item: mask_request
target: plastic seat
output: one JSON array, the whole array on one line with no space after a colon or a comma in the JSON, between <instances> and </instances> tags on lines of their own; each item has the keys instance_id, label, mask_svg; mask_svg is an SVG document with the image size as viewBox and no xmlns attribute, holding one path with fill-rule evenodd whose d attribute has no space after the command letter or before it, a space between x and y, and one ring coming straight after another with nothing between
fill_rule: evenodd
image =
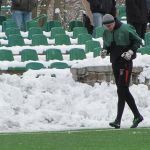
<instances>
[{"instance_id":1,"label":"plastic seat","mask_svg":"<svg viewBox=\"0 0 150 150\"><path fill-rule=\"evenodd\" d=\"M21 35L19 28L7 28L5 32L6 36L8 37L9 35L18 34L16 35Z\"/></svg>"},{"instance_id":2,"label":"plastic seat","mask_svg":"<svg viewBox=\"0 0 150 150\"><path fill-rule=\"evenodd\" d=\"M37 70L45 68L43 64L38 62L29 62L31 63L27 63L26 66L26 70L32 69L33 70Z\"/></svg>"},{"instance_id":3,"label":"plastic seat","mask_svg":"<svg viewBox=\"0 0 150 150\"><path fill-rule=\"evenodd\" d=\"M18 28L18 27L15 21L11 20L5 20L7 21L3 21L2 26L2 31L5 32L7 28Z\"/></svg>"},{"instance_id":4,"label":"plastic seat","mask_svg":"<svg viewBox=\"0 0 150 150\"><path fill-rule=\"evenodd\" d=\"M55 20L50 20L52 21L48 21L46 24L46 30L47 32L52 31L50 30L54 27L62 27L61 23L59 22L61 21Z\"/></svg>"},{"instance_id":5,"label":"plastic seat","mask_svg":"<svg viewBox=\"0 0 150 150\"><path fill-rule=\"evenodd\" d=\"M147 46L150 46L150 32L148 32L146 33L145 34L144 40L145 44L143 45Z\"/></svg>"},{"instance_id":6,"label":"plastic seat","mask_svg":"<svg viewBox=\"0 0 150 150\"><path fill-rule=\"evenodd\" d=\"M0 52L0 61L14 61L14 58L11 50L3 49L1 49Z\"/></svg>"},{"instance_id":7,"label":"plastic seat","mask_svg":"<svg viewBox=\"0 0 150 150\"><path fill-rule=\"evenodd\" d=\"M140 49L139 47L137 51L141 53L142 55L146 54L150 55L150 47L141 47Z\"/></svg>"},{"instance_id":8,"label":"plastic seat","mask_svg":"<svg viewBox=\"0 0 150 150\"><path fill-rule=\"evenodd\" d=\"M30 20L32 21L27 21L26 24L26 31L29 31L30 28L35 27L39 27L38 22L34 20Z\"/></svg>"},{"instance_id":9,"label":"plastic seat","mask_svg":"<svg viewBox=\"0 0 150 150\"><path fill-rule=\"evenodd\" d=\"M94 48L98 48L97 47L101 48L100 43L97 41L89 40L91 41L86 41L85 46L85 51L88 52L94 52Z\"/></svg>"},{"instance_id":10,"label":"plastic seat","mask_svg":"<svg viewBox=\"0 0 150 150\"><path fill-rule=\"evenodd\" d=\"M73 38L77 38L79 34L86 33L88 33L87 28L83 27L74 27L73 30Z\"/></svg>"},{"instance_id":11,"label":"plastic seat","mask_svg":"<svg viewBox=\"0 0 150 150\"><path fill-rule=\"evenodd\" d=\"M29 30L28 34L28 38L31 39L32 39L32 35L37 34L43 34L43 32L41 28L39 27L31 27Z\"/></svg>"},{"instance_id":12,"label":"plastic seat","mask_svg":"<svg viewBox=\"0 0 150 150\"><path fill-rule=\"evenodd\" d=\"M123 4L119 5L118 5L117 9L118 11L118 15L119 13L118 18L121 20L126 20L126 6ZM134 10L133 9L133 11L134 11Z\"/></svg>"},{"instance_id":13,"label":"plastic seat","mask_svg":"<svg viewBox=\"0 0 150 150\"><path fill-rule=\"evenodd\" d=\"M55 62L51 64L48 68L52 68L61 69L71 68L70 67L67 63L61 62Z\"/></svg>"},{"instance_id":14,"label":"plastic seat","mask_svg":"<svg viewBox=\"0 0 150 150\"><path fill-rule=\"evenodd\" d=\"M54 39L57 34L65 34L65 30L61 27L55 27L51 28L51 38Z\"/></svg>"},{"instance_id":15,"label":"plastic seat","mask_svg":"<svg viewBox=\"0 0 150 150\"><path fill-rule=\"evenodd\" d=\"M70 60L82 60L86 58L86 55L84 50L80 48L72 48L72 50L71 48L69 52L70 58Z\"/></svg>"},{"instance_id":16,"label":"plastic seat","mask_svg":"<svg viewBox=\"0 0 150 150\"><path fill-rule=\"evenodd\" d=\"M60 49L48 49L45 51L46 57L46 61L53 60L63 60L63 57Z\"/></svg>"},{"instance_id":17,"label":"plastic seat","mask_svg":"<svg viewBox=\"0 0 150 150\"><path fill-rule=\"evenodd\" d=\"M100 51L103 50L99 47L97 47L93 49L93 57L97 57L100 56Z\"/></svg>"},{"instance_id":18,"label":"plastic seat","mask_svg":"<svg viewBox=\"0 0 150 150\"><path fill-rule=\"evenodd\" d=\"M20 52L21 56L21 60L22 62L31 60L36 61L40 60L38 59L38 55L36 51L37 50L31 49L25 49Z\"/></svg>"},{"instance_id":19,"label":"plastic seat","mask_svg":"<svg viewBox=\"0 0 150 150\"><path fill-rule=\"evenodd\" d=\"M73 20L69 22L69 31L73 31L73 28L76 27L83 27L84 26L82 21L77 20Z\"/></svg>"},{"instance_id":20,"label":"plastic seat","mask_svg":"<svg viewBox=\"0 0 150 150\"><path fill-rule=\"evenodd\" d=\"M32 45L36 46L39 45L48 45L48 42L46 36L41 34L36 34L32 36Z\"/></svg>"},{"instance_id":21,"label":"plastic seat","mask_svg":"<svg viewBox=\"0 0 150 150\"><path fill-rule=\"evenodd\" d=\"M57 34L55 37L55 45L70 45L71 44L70 37L68 35L62 34Z\"/></svg>"},{"instance_id":22,"label":"plastic seat","mask_svg":"<svg viewBox=\"0 0 150 150\"><path fill-rule=\"evenodd\" d=\"M84 34L79 34L78 37L78 44L85 44L86 41L92 40L92 35L91 34L83 33Z\"/></svg>"},{"instance_id":23,"label":"plastic seat","mask_svg":"<svg viewBox=\"0 0 150 150\"><path fill-rule=\"evenodd\" d=\"M95 30L95 35L96 33L95 38L98 38L103 37L104 29L104 27L96 27Z\"/></svg>"},{"instance_id":24,"label":"plastic seat","mask_svg":"<svg viewBox=\"0 0 150 150\"><path fill-rule=\"evenodd\" d=\"M8 38L8 46L24 46L25 45L24 40L22 36L17 34L12 34L14 35L9 35Z\"/></svg>"}]
</instances>

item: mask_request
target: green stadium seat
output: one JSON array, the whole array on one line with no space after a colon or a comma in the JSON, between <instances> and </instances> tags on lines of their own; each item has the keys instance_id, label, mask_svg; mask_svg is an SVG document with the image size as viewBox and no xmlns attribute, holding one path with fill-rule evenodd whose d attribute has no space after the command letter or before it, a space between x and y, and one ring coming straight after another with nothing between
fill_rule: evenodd
<instances>
[{"instance_id":1,"label":"green stadium seat","mask_svg":"<svg viewBox=\"0 0 150 150\"><path fill-rule=\"evenodd\" d=\"M126 6L123 4L117 6L118 14L118 19L122 20L126 20ZM133 9L133 11L134 11L134 10Z\"/></svg>"},{"instance_id":2,"label":"green stadium seat","mask_svg":"<svg viewBox=\"0 0 150 150\"><path fill-rule=\"evenodd\" d=\"M16 35L21 35L20 30L19 28L7 28L5 32L6 36L8 37L9 35L18 34Z\"/></svg>"},{"instance_id":3,"label":"green stadium seat","mask_svg":"<svg viewBox=\"0 0 150 150\"><path fill-rule=\"evenodd\" d=\"M46 56L46 61L53 60L61 60L59 61L63 60L63 57L60 49L48 49L44 52Z\"/></svg>"},{"instance_id":4,"label":"green stadium seat","mask_svg":"<svg viewBox=\"0 0 150 150\"><path fill-rule=\"evenodd\" d=\"M43 34L43 32L41 28L39 27L31 27L29 30L28 34L28 38L31 39L32 39L32 35L37 34Z\"/></svg>"},{"instance_id":5,"label":"green stadium seat","mask_svg":"<svg viewBox=\"0 0 150 150\"><path fill-rule=\"evenodd\" d=\"M101 27L99 26L95 28L95 35L96 33L95 38L99 38L103 36L104 28L105 27Z\"/></svg>"},{"instance_id":6,"label":"green stadium seat","mask_svg":"<svg viewBox=\"0 0 150 150\"><path fill-rule=\"evenodd\" d=\"M85 46L85 52L94 52L94 48L98 48L96 47L100 48L101 47L99 42L97 41L89 40L91 41L86 41Z\"/></svg>"},{"instance_id":7,"label":"green stadium seat","mask_svg":"<svg viewBox=\"0 0 150 150\"><path fill-rule=\"evenodd\" d=\"M14 35L9 35L8 38L8 46L24 46L25 45L24 40L22 36L17 34L12 34Z\"/></svg>"},{"instance_id":8,"label":"green stadium seat","mask_svg":"<svg viewBox=\"0 0 150 150\"><path fill-rule=\"evenodd\" d=\"M100 51L102 50L101 47L97 47L93 49L93 57L97 57L100 56Z\"/></svg>"},{"instance_id":9,"label":"green stadium seat","mask_svg":"<svg viewBox=\"0 0 150 150\"><path fill-rule=\"evenodd\" d=\"M55 62L51 64L48 68L52 68L61 69L71 68L70 67L67 63L61 62Z\"/></svg>"},{"instance_id":10,"label":"green stadium seat","mask_svg":"<svg viewBox=\"0 0 150 150\"><path fill-rule=\"evenodd\" d=\"M138 48L137 52L139 52L143 55L146 54L150 55L150 47L140 47L142 48Z\"/></svg>"},{"instance_id":11,"label":"green stadium seat","mask_svg":"<svg viewBox=\"0 0 150 150\"><path fill-rule=\"evenodd\" d=\"M31 49L24 49L20 52L21 58L21 60L22 62L31 60L36 61L40 60L38 59L38 55L36 51L37 50Z\"/></svg>"},{"instance_id":12,"label":"green stadium seat","mask_svg":"<svg viewBox=\"0 0 150 150\"><path fill-rule=\"evenodd\" d=\"M48 21L46 24L46 30L47 32L52 31L50 30L54 27L62 27L61 23L59 22L61 21L55 20L50 20L52 21Z\"/></svg>"},{"instance_id":13,"label":"green stadium seat","mask_svg":"<svg viewBox=\"0 0 150 150\"><path fill-rule=\"evenodd\" d=\"M27 63L26 66L26 70L30 70L29 69L33 70L37 70L45 68L45 67L42 63L36 62L29 62L31 63Z\"/></svg>"},{"instance_id":14,"label":"green stadium seat","mask_svg":"<svg viewBox=\"0 0 150 150\"><path fill-rule=\"evenodd\" d=\"M42 45L48 45L47 37L45 35L39 34L34 34L32 37L32 44L33 46Z\"/></svg>"},{"instance_id":15,"label":"green stadium seat","mask_svg":"<svg viewBox=\"0 0 150 150\"><path fill-rule=\"evenodd\" d=\"M5 32L7 28L18 28L18 27L15 21L11 20L5 20L7 21L3 21L2 26L2 31Z\"/></svg>"},{"instance_id":16,"label":"green stadium seat","mask_svg":"<svg viewBox=\"0 0 150 150\"><path fill-rule=\"evenodd\" d=\"M27 21L26 24L26 31L29 31L30 28L35 27L39 27L39 25L37 21L33 20L29 21Z\"/></svg>"},{"instance_id":17,"label":"green stadium seat","mask_svg":"<svg viewBox=\"0 0 150 150\"><path fill-rule=\"evenodd\" d=\"M77 20L73 20L69 22L69 31L73 31L73 28L76 27L83 27L84 25L82 21Z\"/></svg>"},{"instance_id":18,"label":"green stadium seat","mask_svg":"<svg viewBox=\"0 0 150 150\"><path fill-rule=\"evenodd\" d=\"M82 60L86 58L86 55L84 50L80 48L73 48L71 49L70 49L69 53L71 62L73 60Z\"/></svg>"},{"instance_id":19,"label":"green stadium seat","mask_svg":"<svg viewBox=\"0 0 150 150\"><path fill-rule=\"evenodd\" d=\"M14 61L14 58L11 50L3 49L1 49L0 52L0 61Z\"/></svg>"},{"instance_id":20,"label":"green stadium seat","mask_svg":"<svg viewBox=\"0 0 150 150\"><path fill-rule=\"evenodd\" d=\"M73 38L77 38L79 34L86 33L88 33L87 28L83 27L74 27L73 30Z\"/></svg>"},{"instance_id":21,"label":"green stadium seat","mask_svg":"<svg viewBox=\"0 0 150 150\"><path fill-rule=\"evenodd\" d=\"M51 28L51 38L54 39L57 34L65 34L65 30L61 27L55 27Z\"/></svg>"},{"instance_id":22,"label":"green stadium seat","mask_svg":"<svg viewBox=\"0 0 150 150\"><path fill-rule=\"evenodd\" d=\"M70 37L68 35L64 34L57 34L55 37L55 45L71 45Z\"/></svg>"},{"instance_id":23,"label":"green stadium seat","mask_svg":"<svg viewBox=\"0 0 150 150\"><path fill-rule=\"evenodd\" d=\"M78 38L78 44L85 44L86 42L87 41L92 40L92 35L87 33L81 33L83 34L79 34L77 38Z\"/></svg>"},{"instance_id":24,"label":"green stadium seat","mask_svg":"<svg viewBox=\"0 0 150 150\"><path fill-rule=\"evenodd\" d=\"M143 45L147 46L150 46L150 32L148 32L146 33L145 34L144 40L145 44Z\"/></svg>"}]
</instances>

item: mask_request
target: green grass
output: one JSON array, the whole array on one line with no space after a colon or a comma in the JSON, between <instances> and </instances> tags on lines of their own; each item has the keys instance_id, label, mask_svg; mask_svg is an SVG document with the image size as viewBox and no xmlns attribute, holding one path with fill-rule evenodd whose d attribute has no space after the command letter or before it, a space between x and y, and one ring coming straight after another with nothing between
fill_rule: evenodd
<instances>
[{"instance_id":1,"label":"green grass","mask_svg":"<svg viewBox=\"0 0 150 150\"><path fill-rule=\"evenodd\" d=\"M102 130L98 129L88 130L69 131L55 132L47 132L25 133L16 133L0 134L0 150L150 150L150 129L148 128L139 128L137 129L132 129L114 130L106 129Z\"/></svg>"}]
</instances>

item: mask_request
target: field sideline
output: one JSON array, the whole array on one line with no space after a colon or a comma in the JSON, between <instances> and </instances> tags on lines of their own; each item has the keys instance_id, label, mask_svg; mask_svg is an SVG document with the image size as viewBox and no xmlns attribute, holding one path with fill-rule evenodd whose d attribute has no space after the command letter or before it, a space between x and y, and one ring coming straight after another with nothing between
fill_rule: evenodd
<instances>
[{"instance_id":1,"label":"field sideline","mask_svg":"<svg viewBox=\"0 0 150 150\"><path fill-rule=\"evenodd\" d=\"M106 129L95 129L87 130L89 129L82 130L60 131L45 132L41 132L9 133L1 133L0 136L0 150L149 150L150 148L150 128L139 128L135 129L122 129L118 130Z\"/></svg>"}]
</instances>

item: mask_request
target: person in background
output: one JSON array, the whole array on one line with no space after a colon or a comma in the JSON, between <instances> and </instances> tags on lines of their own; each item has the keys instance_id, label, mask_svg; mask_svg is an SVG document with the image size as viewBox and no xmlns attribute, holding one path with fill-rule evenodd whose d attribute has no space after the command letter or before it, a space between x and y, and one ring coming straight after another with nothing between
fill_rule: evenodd
<instances>
[{"instance_id":1,"label":"person in background","mask_svg":"<svg viewBox=\"0 0 150 150\"><path fill-rule=\"evenodd\" d=\"M32 9L37 6L38 1L36 0L12 0L12 8L11 6L12 12L12 18L16 21L17 25L20 29L20 30L25 31L26 27L26 22L32 20Z\"/></svg>"},{"instance_id":2,"label":"person in background","mask_svg":"<svg viewBox=\"0 0 150 150\"><path fill-rule=\"evenodd\" d=\"M148 19L148 12L147 7L146 0L127 0L125 1L126 9L127 23L133 25L131 26L135 27L136 31L141 38L144 39L144 36L146 31Z\"/></svg>"},{"instance_id":3,"label":"person in background","mask_svg":"<svg viewBox=\"0 0 150 150\"><path fill-rule=\"evenodd\" d=\"M125 101L127 103L132 112L134 116L133 123L131 127L132 128L136 128L138 125L143 119L142 115L139 112L134 99L132 95L129 90L130 76L131 78L132 69L133 65L132 61L136 56L136 52L142 43L141 39L138 35L133 27L127 24L124 24L120 22L115 20L113 16L109 14L107 14L103 16L103 24L105 28L103 35L103 49L101 52L101 58L105 58L107 54L110 54L110 60L112 64L113 73L114 75L117 88L118 100L117 111L117 115L115 119L115 121L109 123L110 126L116 128L120 128L121 120L125 105Z\"/></svg>"},{"instance_id":4,"label":"person in background","mask_svg":"<svg viewBox=\"0 0 150 150\"><path fill-rule=\"evenodd\" d=\"M108 13L114 16L115 18L116 14L116 1L114 0L81 0L84 2L82 2L84 5L87 12L87 14L89 17L91 21L91 23L94 27L94 29L99 26L102 26L102 17L106 14ZM94 30L93 36L95 36L95 32Z\"/></svg>"}]
</instances>

